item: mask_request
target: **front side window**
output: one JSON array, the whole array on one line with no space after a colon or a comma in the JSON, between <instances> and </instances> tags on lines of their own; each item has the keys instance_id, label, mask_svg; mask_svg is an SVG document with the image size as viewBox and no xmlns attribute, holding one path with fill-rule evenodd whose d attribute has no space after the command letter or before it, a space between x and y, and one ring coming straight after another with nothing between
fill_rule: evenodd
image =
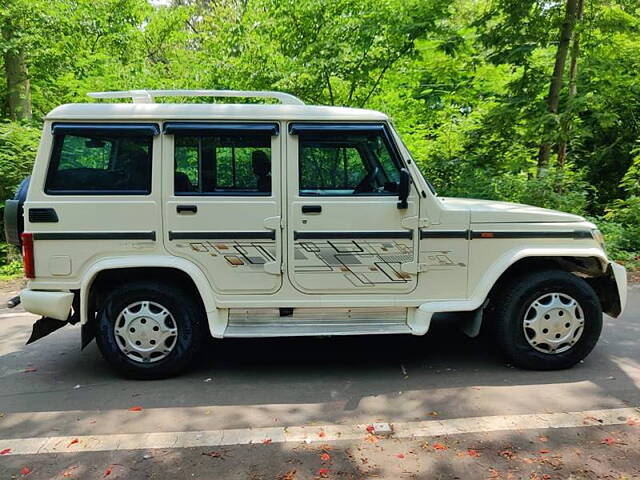
<instances>
[{"instance_id":1,"label":"front side window","mask_svg":"<svg viewBox=\"0 0 640 480\"><path fill-rule=\"evenodd\" d=\"M53 151L47 176L45 191L51 194L149 194L151 190L151 170L152 136L142 135L125 135L83 132L78 134L68 133L55 136Z\"/></svg>"},{"instance_id":2,"label":"front side window","mask_svg":"<svg viewBox=\"0 0 640 480\"><path fill-rule=\"evenodd\" d=\"M304 196L318 195L396 195L400 168L392 154L387 141L382 131L362 132L337 131L301 132L299 139L299 178L300 194Z\"/></svg>"},{"instance_id":3,"label":"front side window","mask_svg":"<svg viewBox=\"0 0 640 480\"><path fill-rule=\"evenodd\" d=\"M175 195L196 195L200 194L217 195L231 194L238 195L271 195L271 134L251 133L244 135L176 135L174 141L175 149L174 153L175 163L174 185Z\"/></svg>"}]
</instances>

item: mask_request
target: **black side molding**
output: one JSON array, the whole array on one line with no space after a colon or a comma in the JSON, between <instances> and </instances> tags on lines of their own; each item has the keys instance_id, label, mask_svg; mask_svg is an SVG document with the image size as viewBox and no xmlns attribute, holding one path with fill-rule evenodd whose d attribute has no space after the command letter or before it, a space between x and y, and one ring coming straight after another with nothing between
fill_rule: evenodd
<instances>
[{"instance_id":1,"label":"black side molding","mask_svg":"<svg viewBox=\"0 0 640 480\"><path fill-rule=\"evenodd\" d=\"M341 239L345 240L358 239L413 239L413 232L410 230L404 230L402 231L367 231L353 232L309 231L300 232L298 231L294 231L294 240L311 239Z\"/></svg>"},{"instance_id":2,"label":"black side molding","mask_svg":"<svg viewBox=\"0 0 640 480\"><path fill-rule=\"evenodd\" d=\"M204 232L177 232L169 231L169 240L239 240L256 239L275 240L275 231L244 231L234 232L226 231Z\"/></svg>"},{"instance_id":3,"label":"black side molding","mask_svg":"<svg viewBox=\"0 0 640 480\"><path fill-rule=\"evenodd\" d=\"M435 238L444 239L442 238L453 239L469 239L470 231L468 230L455 230L449 231L439 230L441 231L433 230L420 230L420 239Z\"/></svg>"},{"instance_id":4,"label":"black side molding","mask_svg":"<svg viewBox=\"0 0 640 480\"><path fill-rule=\"evenodd\" d=\"M557 238L580 239L585 239L592 238L592 233L588 230L576 230L572 231L471 231L471 239L515 239L538 238Z\"/></svg>"},{"instance_id":5,"label":"black side molding","mask_svg":"<svg viewBox=\"0 0 640 480\"><path fill-rule=\"evenodd\" d=\"M36 240L152 240L156 241L156 234L154 230L150 232L47 232L33 233L33 239Z\"/></svg>"},{"instance_id":6,"label":"black side molding","mask_svg":"<svg viewBox=\"0 0 640 480\"><path fill-rule=\"evenodd\" d=\"M55 209L51 208L29 208L28 213L29 223L57 223L59 220Z\"/></svg>"},{"instance_id":7,"label":"black side molding","mask_svg":"<svg viewBox=\"0 0 640 480\"><path fill-rule=\"evenodd\" d=\"M587 239L592 238L592 233L588 230L560 231L485 231L455 230L451 231L425 230L420 230L420 239L427 239L431 238L444 239L464 238L469 240L474 239L517 239L540 238L556 238Z\"/></svg>"}]
</instances>

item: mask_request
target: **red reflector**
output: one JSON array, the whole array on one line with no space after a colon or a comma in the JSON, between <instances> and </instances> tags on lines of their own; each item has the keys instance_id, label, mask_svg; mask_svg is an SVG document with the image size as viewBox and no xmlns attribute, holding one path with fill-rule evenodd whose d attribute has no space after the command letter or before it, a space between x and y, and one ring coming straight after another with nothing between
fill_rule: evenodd
<instances>
[{"instance_id":1,"label":"red reflector","mask_svg":"<svg viewBox=\"0 0 640 480\"><path fill-rule=\"evenodd\" d=\"M35 267L34 256L33 237L32 233L21 233L22 246L23 264L25 276L27 278L35 278Z\"/></svg>"},{"instance_id":2,"label":"red reflector","mask_svg":"<svg viewBox=\"0 0 640 480\"><path fill-rule=\"evenodd\" d=\"M493 238L494 236L494 234L490 232L482 232L480 235L481 238Z\"/></svg>"}]
</instances>

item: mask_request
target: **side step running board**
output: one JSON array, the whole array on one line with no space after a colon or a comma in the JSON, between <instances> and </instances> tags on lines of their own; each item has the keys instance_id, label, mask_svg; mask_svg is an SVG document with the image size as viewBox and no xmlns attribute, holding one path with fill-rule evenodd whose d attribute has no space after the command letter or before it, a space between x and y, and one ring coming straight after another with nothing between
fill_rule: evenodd
<instances>
[{"instance_id":1,"label":"side step running board","mask_svg":"<svg viewBox=\"0 0 640 480\"><path fill-rule=\"evenodd\" d=\"M224 337L248 338L255 337L310 336L324 336L382 334L411 334L412 330L407 323L407 308L365 308L347 309L335 308L319 309L301 308L294 309L291 315L282 317L279 309L230 309L228 325L224 333Z\"/></svg>"}]
</instances>

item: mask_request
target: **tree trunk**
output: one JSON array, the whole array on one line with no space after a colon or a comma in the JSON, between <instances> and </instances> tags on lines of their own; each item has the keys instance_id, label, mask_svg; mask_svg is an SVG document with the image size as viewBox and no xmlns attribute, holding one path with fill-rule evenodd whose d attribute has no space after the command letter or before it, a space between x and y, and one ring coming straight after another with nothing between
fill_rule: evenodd
<instances>
[{"instance_id":1,"label":"tree trunk","mask_svg":"<svg viewBox=\"0 0 640 480\"><path fill-rule=\"evenodd\" d=\"M547 102L549 114L554 116L558 114L560 98L560 94L563 84L563 76L571 40L576 21L578 0L567 0L564 20L561 26L553 73L551 78ZM553 128L549 126L545 126L541 145L539 150L538 161L538 173L548 166L552 145L549 139L552 133Z\"/></svg>"},{"instance_id":2,"label":"tree trunk","mask_svg":"<svg viewBox=\"0 0 640 480\"><path fill-rule=\"evenodd\" d=\"M573 40L571 50L569 77L568 104L577 95L577 66L580 50L580 31L575 31L573 35ZM558 153L557 162L559 167L562 168L566 162L568 137L571 127L571 118L567 114L562 126L562 130L564 134L564 138L560 142L558 148ZM583 13L584 0L578 0L576 19L576 23L582 21Z\"/></svg>"},{"instance_id":3,"label":"tree trunk","mask_svg":"<svg viewBox=\"0 0 640 480\"><path fill-rule=\"evenodd\" d=\"M13 120L31 120L32 116L31 91L27 68L23 51L22 50L16 51L10 50L4 53L4 63L7 88L7 113L9 118Z\"/></svg>"}]
</instances>

